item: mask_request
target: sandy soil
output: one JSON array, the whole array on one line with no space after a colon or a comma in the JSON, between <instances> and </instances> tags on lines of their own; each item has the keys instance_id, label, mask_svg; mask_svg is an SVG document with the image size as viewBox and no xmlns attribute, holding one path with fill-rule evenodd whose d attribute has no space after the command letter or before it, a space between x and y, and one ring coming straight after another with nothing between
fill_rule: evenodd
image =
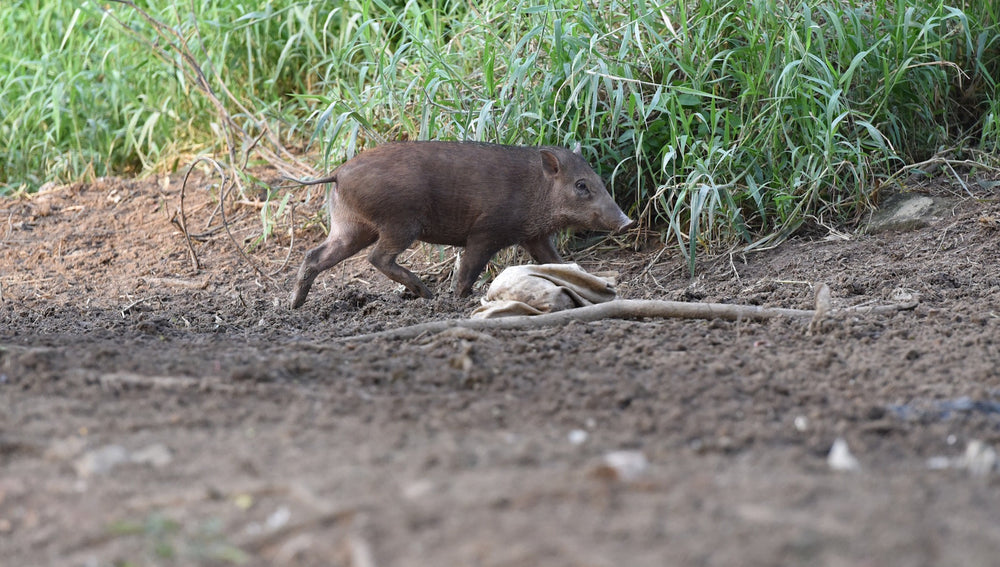
<instances>
[{"instance_id":1,"label":"sandy soil","mask_svg":"<svg viewBox=\"0 0 1000 567\"><path fill-rule=\"evenodd\" d=\"M276 233L248 255L271 279L252 270L221 226L209 184L188 189L185 206L191 232L209 232L194 244L202 269L194 270L181 232L171 221L178 206L179 184L173 181L109 179L54 189L33 198L0 202L0 556L4 565L299 565L370 566L988 565L1000 555L1000 484L992 448L1000 442L1000 209L996 194L978 187L975 200L938 186L930 191L951 205L923 227L868 235L815 230L773 250L706 261L692 280L676 252L627 238L569 255L589 270L618 270L620 296L811 308L814 282L827 282L836 306L888 303L900 289L921 299L917 309L886 315L857 313L833 317L811 336L804 321L736 322L693 320L606 321L527 331L448 332L406 340L341 341L343 337L427 321L466 317L478 300L453 298L448 291L451 262L442 250L424 246L406 259L439 295L433 300L410 299L358 257L322 275L302 310L288 309L287 293L302 253L323 238L317 223L299 230L290 252L288 235ZM259 208L231 203L226 212L240 243L261 231ZM837 438L845 440L860 469L837 471L827 461ZM320 206L313 197L296 212L299 225Z\"/></svg>"}]
</instances>

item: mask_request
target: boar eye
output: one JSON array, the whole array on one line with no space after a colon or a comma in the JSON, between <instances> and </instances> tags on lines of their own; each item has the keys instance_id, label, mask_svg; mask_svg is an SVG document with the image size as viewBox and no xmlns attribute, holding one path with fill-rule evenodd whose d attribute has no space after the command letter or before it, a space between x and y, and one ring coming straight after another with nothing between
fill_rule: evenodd
<instances>
[{"instance_id":1,"label":"boar eye","mask_svg":"<svg viewBox=\"0 0 1000 567\"><path fill-rule=\"evenodd\" d=\"M575 185L576 192L581 196L586 196L590 194L590 190L585 181L583 180L578 180Z\"/></svg>"}]
</instances>

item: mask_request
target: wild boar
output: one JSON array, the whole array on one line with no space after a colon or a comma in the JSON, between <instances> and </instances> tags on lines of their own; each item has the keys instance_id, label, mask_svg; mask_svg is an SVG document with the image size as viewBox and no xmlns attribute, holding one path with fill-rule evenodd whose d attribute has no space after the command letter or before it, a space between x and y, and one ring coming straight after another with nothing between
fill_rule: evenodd
<instances>
[{"instance_id":1,"label":"wild boar","mask_svg":"<svg viewBox=\"0 0 1000 567\"><path fill-rule=\"evenodd\" d=\"M300 268L291 299L293 309L302 305L317 275L374 243L367 259L383 273L418 296L429 299L434 295L416 275L396 263L396 257L415 241L465 247L454 285L458 296L467 296L491 257L505 247L519 243L538 263L557 263L562 261L553 243L552 234L567 228L622 231L632 223L610 196L603 182L578 152L556 147L522 147L481 143L428 141L387 143L365 151L340 166L326 178L300 182L306 184L335 183L329 200L330 234L320 246L308 251Z\"/></svg>"}]
</instances>

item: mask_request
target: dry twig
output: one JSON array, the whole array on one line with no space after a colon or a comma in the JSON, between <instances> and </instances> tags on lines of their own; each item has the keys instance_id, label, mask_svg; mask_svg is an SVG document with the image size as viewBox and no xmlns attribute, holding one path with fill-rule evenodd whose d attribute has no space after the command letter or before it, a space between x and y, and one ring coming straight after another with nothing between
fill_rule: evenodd
<instances>
[{"instance_id":1,"label":"dry twig","mask_svg":"<svg viewBox=\"0 0 1000 567\"><path fill-rule=\"evenodd\" d=\"M175 28L164 24L130 0L112 0L133 9L152 28L153 38L147 37L121 20L114 11L106 7L102 10L138 41L144 44L157 56L183 74L207 99L215 110L224 140L227 158L225 165L209 157L200 157L193 162L185 175L180 197L181 203L179 220L175 214L174 220L184 234L193 266L196 271L202 269L194 248L184 209L185 186L195 165L202 161L212 164L222 180L217 211L221 216L223 225L232 242L246 262L266 280L271 281L271 277L252 261L232 234L225 212L224 200L236 187L242 196L245 192L240 172L246 169L251 154L258 155L286 177L308 177L316 175L315 169L288 152L263 118L255 118L249 122L255 135L233 118L226 106L234 107L240 117L257 116L233 94L211 66L211 59L205 51L197 21L192 21L194 37L199 45L201 59L206 62L208 73L201 66L184 33L181 20ZM216 92L217 87L222 94L222 99ZM237 146L241 148L237 156Z\"/></svg>"},{"instance_id":2,"label":"dry twig","mask_svg":"<svg viewBox=\"0 0 1000 567\"><path fill-rule=\"evenodd\" d=\"M201 271L200 263L192 242L192 237L188 231L184 206L186 188L188 179L193 169L193 164L186 172L181 186L180 193L179 220L178 225L185 236L185 240L189 253L192 262L192 266L195 271ZM199 162L196 159L195 163Z\"/></svg>"},{"instance_id":3,"label":"dry twig","mask_svg":"<svg viewBox=\"0 0 1000 567\"><path fill-rule=\"evenodd\" d=\"M272 277L276 276L283 271L290 261L295 242L294 219L294 202L289 209L289 240L290 240L287 254L281 265L275 270L269 273L268 276Z\"/></svg>"}]
</instances>

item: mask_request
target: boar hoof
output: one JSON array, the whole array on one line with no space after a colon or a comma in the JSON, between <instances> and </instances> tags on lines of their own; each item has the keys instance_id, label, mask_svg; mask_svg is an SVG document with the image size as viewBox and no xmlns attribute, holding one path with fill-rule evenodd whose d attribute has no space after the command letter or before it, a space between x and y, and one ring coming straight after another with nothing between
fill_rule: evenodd
<instances>
[{"instance_id":1,"label":"boar hoof","mask_svg":"<svg viewBox=\"0 0 1000 567\"><path fill-rule=\"evenodd\" d=\"M301 294L297 291L294 291L290 298L291 302L291 306L293 309L297 309L303 305L305 300L306 294Z\"/></svg>"},{"instance_id":2,"label":"boar hoof","mask_svg":"<svg viewBox=\"0 0 1000 567\"><path fill-rule=\"evenodd\" d=\"M434 293L430 291L427 287L421 284L419 288L415 290L410 291L413 292L419 297L425 299L432 299L435 297Z\"/></svg>"},{"instance_id":3,"label":"boar hoof","mask_svg":"<svg viewBox=\"0 0 1000 567\"><path fill-rule=\"evenodd\" d=\"M296 309L303 305L314 280L318 276L318 272L311 270L307 270L303 269L298 278L294 290L291 295L291 308Z\"/></svg>"}]
</instances>

